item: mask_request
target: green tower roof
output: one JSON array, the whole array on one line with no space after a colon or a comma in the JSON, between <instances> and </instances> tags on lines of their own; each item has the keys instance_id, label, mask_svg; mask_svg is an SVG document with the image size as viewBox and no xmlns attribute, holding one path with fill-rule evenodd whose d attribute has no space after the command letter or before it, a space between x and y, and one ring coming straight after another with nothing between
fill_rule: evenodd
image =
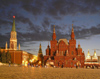
<instances>
[{"instance_id":1,"label":"green tower roof","mask_svg":"<svg viewBox=\"0 0 100 79\"><path fill-rule=\"evenodd\" d=\"M42 53L41 45L40 43L39 52L37 53Z\"/></svg>"},{"instance_id":2,"label":"green tower roof","mask_svg":"<svg viewBox=\"0 0 100 79\"><path fill-rule=\"evenodd\" d=\"M16 31L15 26L15 16L13 16L13 22L12 31Z\"/></svg>"}]
</instances>

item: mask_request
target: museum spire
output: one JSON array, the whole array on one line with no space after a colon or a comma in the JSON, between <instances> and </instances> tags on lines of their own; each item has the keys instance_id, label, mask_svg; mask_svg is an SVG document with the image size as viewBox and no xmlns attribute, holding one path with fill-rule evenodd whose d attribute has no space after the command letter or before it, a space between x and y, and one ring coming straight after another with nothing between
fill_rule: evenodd
<instances>
[{"instance_id":1,"label":"museum spire","mask_svg":"<svg viewBox=\"0 0 100 79\"><path fill-rule=\"evenodd\" d=\"M74 39L75 37L73 25L72 23L72 28L71 35L71 39Z\"/></svg>"},{"instance_id":2,"label":"museum spire","mask_svg":"<svg viewBox=\"0 0 100 79\"><path fill-rule=\"evenodd\" d=\"M52 40L56 40L56 35L55 30L55 26L54 24L53 33Z\"/></svg>"}]
</instances>

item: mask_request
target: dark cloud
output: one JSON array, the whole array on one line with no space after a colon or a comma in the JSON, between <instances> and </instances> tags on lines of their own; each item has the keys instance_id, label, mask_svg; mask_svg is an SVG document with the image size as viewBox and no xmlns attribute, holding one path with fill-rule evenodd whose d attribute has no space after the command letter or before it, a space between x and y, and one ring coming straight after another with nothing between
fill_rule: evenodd
<instances>
[{"instance_id":1,"label":"dark cloud","mask_svg":"<svg viewBox=\"0 0 100 79\"><path fill-rule=\"evenodd\" d=\"M7 24L12 25L12 22L8 20L6 20L0 19L0 27L2 27L2 25L6 25L4 24L9 25Z\"/></svg>"},{"instance_id":2,"label":"dark cloud","mask_svg":"<svg viewBox=\"0 0 100 79\"><path fill-rule=\"evenodd\" d=\"M22 8L27 11L33 13L31 14L37 15L41 14L43 12L43 8L44 4L43 6L43 1L39 0L34 0L34 1L28 4L29 3L25 3L25 5L23 2Z\"/></svg>"},{"instance_id":3,"label":"dark cloud","mask_svg":"<svg viewBox=\"0 0 100 79\"><path fill-rule=\"evenodd\" d=\"M53 16L64 15L74 15L78 13L82 13L85 14L89 13L93 14L99 12L96 8L94 4L93 3L95 2L93 1L91 1L93 2L89 1L88 2L91 2L92 6L91 4L90 6L89 3L88 4L87 1L83 1L78 1L78 4L77 1L75 2L71 0L70 1L66 0L61 1L63 0L54 0L50 3L52 4L47 7L48 9L47 8L47 13ZM100 6L98 6L99 7L100 9ZM96 0L94 1L96 2Z\"/></svg>"},{"instance_id":4,"label":"dark cloud","mask_svg":"<svg viewBox=\"0 0 100 79\"><path fill-rule=\"evenodd\" d=\"M100 24L99 25L98 23L97 28L100 28Z\"/></svg>"},{"instance_id":5,"label":"dark cloud","mask_svg":"<svg viewBox=\"0 0 100 79\"><path fill-rule=\"evenodd\" d=\"M11 19L14 14L16 17L16 25L20 24L18 23L26 24L27 28L26 31L28 32L24 33L20 32L22 31L18 31L23 28L25 27L23 26L17 27L18 33L17 31L18 37L18 41L20 41L20 43L28 41L37 41L46 40L50 40L52 39L53 27L51 19L51 17L55 18L52 20L61 20L64 16L65 15L74 15L78 13L87 14L94 14L98 12L100 12L97 8L100 8L100 1L98 0L86 0L82 1L78 0L75 1L71 0L38 0L15 0L17 1L11 0L0 0L0 18L0 30L3 24L6 28L8 24L12 26L12 19ZM76 39L80 38L84 38L88 36L99 34L100 34L100 24L98 24L95 28L94 26L87 30L85 25L82 25L82 27L78 26L74 26L75 33ZM64 27L63 29L64 26L56 25L56 31L57 39L64 38L70 39L70 33L68 34L64 34L60 31L63 31ZM41 23L40 21L40 25L34 23L37 21L31 21L30 18L27 18L28 15L25 16L19 11L24 10L25 13L26 11L30 15L34 16L39 19L38 16L42 15L42 13L44 17L42 21ZM6 35L3 36L1 33L0 37L1 37L0 41L3 42L7 41L5 40L11 38ZM72 28L68 27L69 31L71 31L71 29ZM77 22L73 20L72 23L73 23ZM49 26L51 28L48 30ZM2 16L3 14L3 18ZM2 43L1 45L3 45ZM82 28L83 27L85 28Z\"/></svg>"},{"instance_id":6,"label":"dark cloud","mask_svg":"<svg viewBox=\"0 0 100 79\"><path fill-rule=\"evenodd\" d=\"M98 24L96 27L92 27L89 29L83 28L85 29L75 31L76 40L77 39L83 39L87 37L90 37L91 36L100 34L100 28L98 28Z\"/></svg>"},{"instance_id":7,"label":"dark cloud","mask_svg":"<svg viewBox=\"0 0 100 79\"><path fill-rule=\"evenodd\" d=\"M50 19L46 17L45 17L42 23L42 25L45 31L49 31L46 29L49 27L50 23Z\"/></svg>"},{"instance_id":8,"label":"dark cloud","mask_svg":"<svg viewBox=\"0 0 100 79\"><path fill-rule=\"evenodd\" d=\"M0 34L0 47L4 46L5 47L6 42L9 43L9 41L10 35L6 34L4 35ZM9 46L9 45L8 44L8 46Z\"/></svg>"},{"instance_id":9,"label":"dark cloud","mask_svg":"<svg viewBox=\"0 0 100 79\"><path fill-rule=\"evenodd\" d=\"M17 14L17 12L14 7L15 6L19 4L21 6L18 6L20 10L22 8L28 12L33 14L35 15L39 15L43 13L47 14L48 16L48 14L54 17L55 19L60 19L61 17L59 18L59 14L60 16L63 15L74 15L80 12L81 13L85 14L89 13L93 14L99 12L100 12L97 8L100 8L100 1L98 0L82 0L84 1L76 0L77 1L69 0L71 1L67 0L47 0L49 1L43 0L19 0L13 1L15 0L8 0L10 1L6 0L2 0L0 1L1 7L2 8L7 9L9 6L10 8L9 10L13 9L13 13L16 12ZM12 13L12 11L9 11L9 14ZM4 11L3 9L2 13Z\"/></svg>"}]
</instances>

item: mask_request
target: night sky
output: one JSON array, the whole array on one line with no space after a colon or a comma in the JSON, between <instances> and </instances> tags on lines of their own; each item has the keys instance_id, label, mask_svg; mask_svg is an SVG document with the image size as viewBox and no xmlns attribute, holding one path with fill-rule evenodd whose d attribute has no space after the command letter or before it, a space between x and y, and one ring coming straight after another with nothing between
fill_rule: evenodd
<instances>
[{"instance_id":1,"label":"night sky","mask_svg":"<svg viewBox=\"0 0 100 79\"><path fill-rule=\"evenodd\" d=\"M77 47L80 40L80 44L83 49L83 50L85 53L86 56L89 48L90 50L90 55L93 55L94 49L96 49L97 55L100 55L100 0L0 0L0 47L4 47L6 42L7 41L9 45L10 34L12 26L13 20L13 15L15 15L16 16L15 21L16 28L18 41L18 45L20 42L21 48L21 50L24 50L33 54L38 54L39 45L41 42L42 46L42 50L44 55L45 55L45 49L47 48L48 42L50 46L50 41L52 38L53 29L53 25L55 25L55 27L57 39L58 40L61 38L65 38L69 41L70 37L72 25L73 24L75 35L75 37L77 41Z\"/></svg>"}]
</instances>

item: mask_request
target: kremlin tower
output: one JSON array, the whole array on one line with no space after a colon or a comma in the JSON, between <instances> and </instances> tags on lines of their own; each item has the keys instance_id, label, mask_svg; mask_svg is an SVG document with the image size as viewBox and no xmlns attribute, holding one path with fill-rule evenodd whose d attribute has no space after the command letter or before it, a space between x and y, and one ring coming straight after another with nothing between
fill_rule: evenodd
<instances>
[{"instance_id":1,"label":"kremlin tower","mask_svg":"<svg viewBox=\"0 0 100 79\"><path fill-rule=\"evenodd\" d=\"M15 16L13 16L13 24L10 37L10 50L17 50L17 34L15 26Z\"/></svg>"}]
</instances>

